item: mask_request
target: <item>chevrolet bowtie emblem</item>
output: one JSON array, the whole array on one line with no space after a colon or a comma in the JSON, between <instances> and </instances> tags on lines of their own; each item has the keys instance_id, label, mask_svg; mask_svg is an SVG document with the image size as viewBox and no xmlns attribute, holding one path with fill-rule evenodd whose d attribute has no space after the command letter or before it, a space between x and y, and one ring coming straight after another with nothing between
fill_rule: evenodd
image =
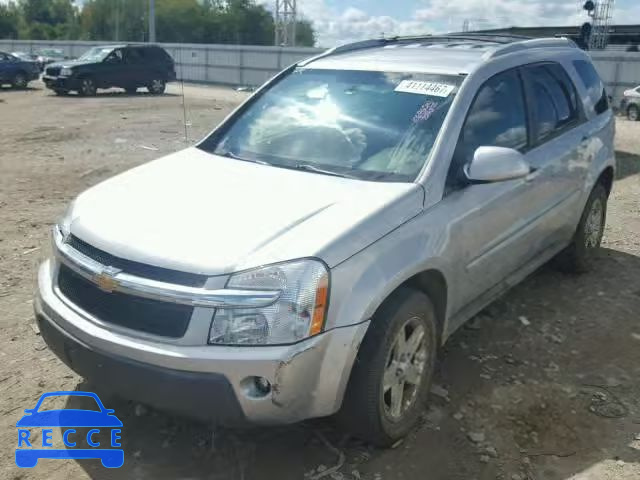
<instances>
[{"instance_id":1,"label":"chevrolet bowtie emblem","mask_svg":"<svg viewBox=\"0 0 640 480\"><path fill-rule=\"evenodd\" d=\"M102 290L109 293L113 292L119 286L119 282L114 278L116 274L120 272L121 270L113 268L107 268L93 277L94 283Z\"/></svg>"}]
</instances>

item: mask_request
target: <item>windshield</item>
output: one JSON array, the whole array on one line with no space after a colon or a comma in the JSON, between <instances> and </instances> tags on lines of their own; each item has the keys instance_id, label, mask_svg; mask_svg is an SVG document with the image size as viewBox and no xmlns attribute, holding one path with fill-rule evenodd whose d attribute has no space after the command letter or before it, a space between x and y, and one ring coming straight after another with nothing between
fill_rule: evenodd
<instances>
[{"instance_id":1,"label":"windshield","mask_svg":"<svg viewBox=\"0 0 640 480\"><path fill-rule=\"evenodd\" d=\"M88 61L99 62L105 59L113 50L113 48L94 47L84 53L79 59L80 60Z\"/></svg>"},{"instance_id":2,"label":"windshield","mask_svg":"<svg viewBox=\"0 0 640 480\"><path fill-rule=\"evenodd\" d=\"M461 80L460 77L424 74L354 71L313 70L300 68L281 80L249 105L247 109L222 133L217 133L201 144L200 148L216 154L243 160L260 162L286 168L298 168L317 173L334 174L368 180L395 181L405 182L414 180L426 162Z\"/></svg>"}]
</instances>

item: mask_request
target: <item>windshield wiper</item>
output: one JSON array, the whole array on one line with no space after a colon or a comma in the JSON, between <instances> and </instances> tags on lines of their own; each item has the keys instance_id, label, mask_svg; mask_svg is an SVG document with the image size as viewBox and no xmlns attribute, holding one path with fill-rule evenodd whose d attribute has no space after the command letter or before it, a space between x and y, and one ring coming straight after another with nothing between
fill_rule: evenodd
<instances>
[{"instance_id":1,"label":"windshield wiper","mask_svg":"<svg viewBox=\"0 0 640 480\"><path fill-rule=\"evenodd\" d=\"M250 159L240 156L233 152L229 150L230 151L225 151L221 153L221 155L230 158L242 161L264 165L272 166L272 164L263 160L251 159Z\"/></svg>"},{"instance_id":2,"label":"windshield wiper","mask_svg":"<svg viewBox=\"0 0 640 480\"><path fill-rule=\"evenodd\" d=\"M297 170L305 171L327 175L345 178L356 179L360 179L356 176L329 170L323 169L310 164L297 164L286 168L291 168Z\"/></svg>"}]
</instances>

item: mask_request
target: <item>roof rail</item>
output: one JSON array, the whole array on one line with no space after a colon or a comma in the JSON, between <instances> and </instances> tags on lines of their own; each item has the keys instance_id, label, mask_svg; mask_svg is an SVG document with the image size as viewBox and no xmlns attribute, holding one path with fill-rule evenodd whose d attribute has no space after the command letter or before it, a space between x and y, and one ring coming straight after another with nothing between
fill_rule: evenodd
<instances>
[{"instance_id":1,"label":"roof rail","mask_svg":"<svg viewBox=\"0 0 640 480\"><path fill-rule=\"evenodd\" d=\"M486 59L493 58L510 53L534 48L551 47L578 47L574 42L566 38L533 38L528 36L505 34L464 32L458 33L439 35L398 36L367 40L347 44L335 47L314 57L299 62L298 66L305 66L312 62L330 56L360 50L383 47L390 45L415 42L427 42L438 43L450 41L467 41L491 43L500 45L497 49L487 53Z\"/></svg>"},{"instance_id":2,"label":"roof rail","mask_svg":"<svg viewBox=\"0 0 640 480\"><path fill-rule=\"evenodd\" d=\"M565 47L578 48L577 44L568 38L540 38L536 39L530 39L511 43L503 46L486 54L486 59L493 58L520 51L538 48L561 48Z\"/></svg>"},{"instance_id":3,"label":"roof rail","mask_svg":"<svg viewBox=\"0 0 640 480\"><path fill-rule=\"evenodd\" d=\"M319 59L338 54L365 49L383 47L388 45L424 41L432 41L433 43L463 40L503 44L511 43L517 40L529 39L532 37L519 36L515 35L462 33L463 34L453 33L455 34L435 35L428 34L413 36L397 36L366 40L342 45L328 50L314 57L302 61L297 64L301 67Z\"/></svg>"}]
</instances>

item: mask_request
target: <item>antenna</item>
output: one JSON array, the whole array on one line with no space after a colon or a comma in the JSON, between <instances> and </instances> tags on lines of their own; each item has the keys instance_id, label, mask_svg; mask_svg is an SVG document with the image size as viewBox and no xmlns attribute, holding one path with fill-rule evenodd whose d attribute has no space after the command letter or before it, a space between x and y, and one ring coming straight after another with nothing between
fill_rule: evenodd
<instances>
[{"instance_id":1,"label":"antenna","mask_svg":"<svg viewBox=\"0 0 640 480\"><path fill-rule=\"evenodd\" d=\"M275 46L296 46L297 13L297 0L276 0L275 21Z\"/></svg>"}]
</instances>

